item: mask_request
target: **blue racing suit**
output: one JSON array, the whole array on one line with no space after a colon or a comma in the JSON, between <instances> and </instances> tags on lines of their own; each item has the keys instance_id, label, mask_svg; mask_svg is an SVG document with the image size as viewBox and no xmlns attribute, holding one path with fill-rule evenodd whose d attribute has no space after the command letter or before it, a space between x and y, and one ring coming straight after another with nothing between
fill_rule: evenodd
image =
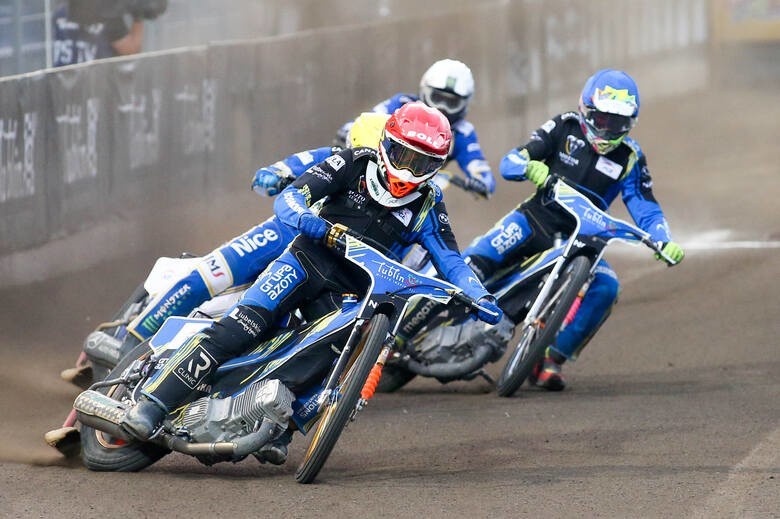
<instances>
[{"instance_id":1,"label":"blue racing suit","mask_svg":"<svg viewBox=\"0 0 780 519\"><path fill-rule=\"evenodd\" d=\"M526 181L525 172L529 160L543 161L550 167L550 171L566 178L602 210L606 210L619 193L636 224L650 234L654 241L663 242L671 241L670 232L664 215L652 192L652 180L648 171L645 156L636 141L626 137L618 148L604 155L597 154L589 144L581 129L577 112L567 112L553 118L532 133L529 142L504 156L500 165L500 171L505 180ZM485 234L475 239L464 252L468 262L483 280L501 268L550 247L556 232L571 232L572 223L569 217L541 203L541 189L504 217ZM603 258L598 265L591 285L585 296L573 322L560 333L552 350L565 358L574 358L607 317L618 296L619 284L616 274Z\"/></svg>"},{"instance_id":2,"label":"blue racing suit","mask_svg":"<svg viewBox=\"0 0 780 519\"><path fill-rule=\"evenodd\" d=\"M439 187L429 183L400 201L398 206L388 207L372 199L371 188L379 181L376 151L369 147L342 150L310 168L277 197L274 206L275 212L282 224L297 228L303 219L313 218L310 208L313 202L325 199L318 216L328 221L345 225L372 245L395 257L411 243L421 243L430 253L434 264L441 275L476 300L489 295L459 253ZM205 330L189 339L143 389L143 394L168 410L175 408L191 392L206 382L219 365L260 344L274 328L282 315L295 308L304 308L331 294L363 293L368 282L361 270L327 248L321 241L299 234L282 254L266 268L233 309ZM332 364L332 350L324 347L287 367L278 377L294 393L319 376Z\"/></svg>"},{"instance_id":3,"label":"blue racing suit","mask_svg":"<svg viewBox=\"0 0 780 519\"><path fill-rule=\"evenodd\" d=\"M495 179L490 167L482 152L474 126L463 118L452 124L452 145L449 156L449 160L455 160L463 172L470 178L478 180L484 184L490 193L495 192ZM391 114L406 103L418 101L420 97L410 94L399 93L373 107L372 112ZM338 135L341 140L345 139L352 122L348 122L340 128Z\"/></svg>"},{"instance_id":4,"label":"blue racing suit","mask_svg":"<svg viewBox=\"0 0 780 519\"><path fill-rule=\"evenodd\" d=\"M195 269L182 278L176 280L164 291L156 296L128 326L128 332L141 340L151 337L168 317L175 315L187 315L198 306L217 295L252 283L271 261L277 258L297 234L297 230L281 222L275 215L265 221L220 246L205 256ZM298 177L309 167L322 161L341 148L323 147L294 154L266 168L283 176Z\"/></svg>"}]
</instances>

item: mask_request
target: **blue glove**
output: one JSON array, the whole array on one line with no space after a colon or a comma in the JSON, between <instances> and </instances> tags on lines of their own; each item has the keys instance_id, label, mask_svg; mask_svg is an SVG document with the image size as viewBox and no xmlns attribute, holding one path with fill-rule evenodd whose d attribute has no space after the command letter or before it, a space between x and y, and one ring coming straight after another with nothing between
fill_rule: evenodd
<instances>
[{"instance_id":1,"label":"blue glove","mask_svg":"<svg viewBox=\"0 0 780 519\"><path fill-rule=\"evenodd\" d=\"M503 312L497 304L495 297L489 295L482 297L476 302L481 306L495 314L495 315L489 313L479 309L476 316L481 320L492 325L497 324L503 316Z\"/></svg>"},{"instance_id":2,"label":"blue glove","mask_svg":"<svg viewBox=\"0 0 780 519\"><path fill-rule=\"evenodd\" d=\"M263 196L274 196L280 192L279 188L281 180L282 180L277 171L269 168L260 168L255 174L251 187L257 193Z\"/></svg>"},{"instance_id":3,"label":"blue glove","mask_svg":"<svg viewBox=\"0 0 780 519\"><path fill-rule=\"evenodd\" d=\"M320 239L327 233L327 222L318 216L308 212L301 215L298 222L298 229L302 235L314 239Z\"/></svg>"}]
</instances>

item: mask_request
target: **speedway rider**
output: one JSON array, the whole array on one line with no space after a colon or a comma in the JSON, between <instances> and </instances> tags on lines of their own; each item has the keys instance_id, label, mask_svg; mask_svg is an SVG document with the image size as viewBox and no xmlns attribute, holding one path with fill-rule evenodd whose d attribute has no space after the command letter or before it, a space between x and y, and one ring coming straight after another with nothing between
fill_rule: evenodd
<instances>
[{"instance_id":1,"label":"speedway rider","mask_svg":"<svg viewBox=\"0 0 780 519\"><path fill-rule=\"evenodd\" d=\"M459 254L439 188L429 181L445 162L451 141L450 124L440 112L421 103L407 103L388 119L378 147L346 149L309 169L282 192L275 202L275 213L282 222L298 229L300 233L287 250L264 271L231 312L203 332L194 335L169 359L163 369L145 385L136 405L125 416L121 426L130 434L143 440L154 434L168 412L185 400L197 386L208 381L219 365L261 343L284 314L327 293L360 292L360 278L354 267L329 250L322 242L330 222L344 224L371 244L380 247L392 258L411 243L421 243L431 254L434 264L443 277L457 285L495 315L480 311L477 317L493 324L501 318L501 311ZM292 392L283 384L292 385L313 373L288 374L276 396L281 414L291 414ZM268 444L260 453L273 463L284 463L292 432L288 431L274 444ZM318 215L312 213L310 205L326 197ZM312 371L308 365L297 371Z\"/></svg>"},{"instance_id":2,"label":"speedway rider","mask_svg":"<svg viewBox=\"0 0 780 519\"><path fill-rule=\"evenodd\" d=\"M587 80L581 94L578 110L557 115L533 132L528 143L505 154L500 165L500 172L505 179L514 181L531 180L538 188L534 195L504 217L484 235L475 239L465 251L466 260L483 281L499 269L550 247L555 233L571 231L571 220L542 203L542 189L551 170L573 184L601 209L606 210L619 193L636 224L650 234L653 240L663 244L663 252L678 263L684 256L683 249L672 240L666 219L652 192L652 183L645 156L637 142L627 136L637 120L640 106L639 92L633 79L623 71L605 69L597 72ZM530 381L548 390L562 390L565 386L560 367L568 359L574 359L608 316L617 299L619 288L618 277L603 258L598 265L591 285L584 297L573 322L560 332L555 343L547 348L544 360L536 366Z\"/></svg>"},{"instance_id":3,"label":"speedway rider","mask_svg":"<svg viewBox=\"0 0 780 519\"><path fill-rule=\"evenodd\" d=\"M157 295L126 327L127 334L121 341L101 331L91 333L85 350L93 361L99 356L99 362L113 366L136 345L154 335L168 317L188 315L195 308L219 294L239 290L253 282L268 265L281 254L298 233L297 229L282 222L274 215L263 222L220 246L205 256L192 271L170 283L167 289ZM295 154L257 171L251 186L259 195L274 196L293 179L298 177L308 168L341 151L341 147L322 147ZM389 115L374 113L363 113L356 119L347 137L347 147L376 147ZM67 369L68 381L73 381L90 366L82 366L77 373Z\"/></svg>"},{"instance_id":4,"label":"speedway rider","mask_svg":"<svg viewBox=\"0 0 780 519\"><path fill-rule=\"evenodd\" d=\"M471 71L468 66L459 61L451 59L443 59L432 64L421 77L419 88L419 95L404 93L398 93L373 107L372 112L390 114L408 102L421 101L431 107L439 109L447 118L451 125L452 143L447 160L455 160L466 175L467 189L477 192L493 193L495 189L495 179L490 167L482 152L474 126L464 118L474 91L475 82ZM338 131L337 142L342 142L353 122L348 122Z\"/></svg>"}]
</instances>

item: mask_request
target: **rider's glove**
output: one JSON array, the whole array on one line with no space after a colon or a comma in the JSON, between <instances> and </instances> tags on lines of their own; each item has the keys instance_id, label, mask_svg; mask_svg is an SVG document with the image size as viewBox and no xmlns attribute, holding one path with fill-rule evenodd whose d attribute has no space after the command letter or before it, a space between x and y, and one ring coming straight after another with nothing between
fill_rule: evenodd
<instances>
[{"instance_id":1,"label":"rider's glove","mask_svg":"<svg viewBox=\"0 0 780 519\"><path fill-rule=\"evenodd\" d=\"M302 235L314 239L320 239L327 233L327 223L320 217L308 212L301 215L298 222L298 229Z\"/></svg>"},{"instance_id":2,"label":"rider's glove","mask_svg":"<svg viewBox=\"0 0 780 519\"><path fill-rule=\"evenodd\" d=\"M255 174L251 187L257 193L263 196L274 196L279 193L280 189L279 189L282 179L278 173L279 172L269 168L260 168Z\"/></svg>"},{"instance_id":3,"label":"rider's glove","mask_svg":"<svg viewBox=\"0 0 780 519\"><path fill-rule=\"evenodd\" d=\"M491 313L481 310L477 310L477 316L480 320L492 325L497 324L501 319L503 315L503 311L498 307L495 297L488 295L480 298L477 302L478 304L493 313Z\"/></svg>"},{"instance_id":4,"label":"rider's glove","mask_svg":"<svg viewBox=\"0 0 780 519\"><path fill-rule=\"evenodd\" d=\"M465 180L465 189L472 192L486 196L488 196L491 192L487 184L480 179L473 177L467 177Z\"/></svg>"},{"instance_id":5,"label":"rider's glove","mask_svg":"<svg viewBox=\"0 0 780 519\"><path fill-rule=\"evenodd\" d=\"M544 162L531 160L526 167L525 175L527 179L533 182L536 186L541 187L544 185L549 175L549 167Z\"/></svg>"},{"instance_id":6,"label":"rider's glove","mask_svg":"<svg viewBox=\"0 0 780 519\"><path fill-rule=\"evenodd\" d=\"M680 245L672 241L668 241L670 242L663 243L661 249L663 253L667 256L676 264L680 262L684 259L685 254L683 250ZM659 254L654 255L658 260L665 261L665 258Z\"/></svg>"}]
</instances>

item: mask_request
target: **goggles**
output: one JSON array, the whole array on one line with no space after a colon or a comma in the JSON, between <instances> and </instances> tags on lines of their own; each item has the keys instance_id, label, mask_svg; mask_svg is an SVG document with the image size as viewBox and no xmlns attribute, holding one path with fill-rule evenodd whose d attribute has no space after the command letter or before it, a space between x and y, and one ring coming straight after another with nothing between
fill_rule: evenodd
<instances>
[{"instance_id":1,"label":"goggles","mask_svg":"<svg viewBox=\"0 0 780 519\"><path fill-rule=\"evenodd\" d=\"M396 140L390 135L386 133L381 144L391 165L398 170L407 170L415 177L426 177L435 174L443 165L445 161L445 157L428 154L419 150L410 147Z\"/></svg>"},{"instance_id":2,"label":"goggles","mask_svg":"<svg viewBox=\"0 0 780 519\"><path fill-rule=\"evenodd\" d=\"M450 113L455 113L461 111L466 105L467 99L458 95L457 94L433 88L430 92L429 96L431 104L444 111Z\"/></svg>"},{"instance_id":3,"label":"goggles","mask_svg":"<svg viewBox=\"0 0 780 519\"><path fill-rule=\"evenodd\" d=\"M619 138L623 136L631 130L637 119L627 116L609 113L600 111L594 108L585 107L582 112L585 124L589 127L600 137L611 140Z\"/></svg>"}]
</instances>

